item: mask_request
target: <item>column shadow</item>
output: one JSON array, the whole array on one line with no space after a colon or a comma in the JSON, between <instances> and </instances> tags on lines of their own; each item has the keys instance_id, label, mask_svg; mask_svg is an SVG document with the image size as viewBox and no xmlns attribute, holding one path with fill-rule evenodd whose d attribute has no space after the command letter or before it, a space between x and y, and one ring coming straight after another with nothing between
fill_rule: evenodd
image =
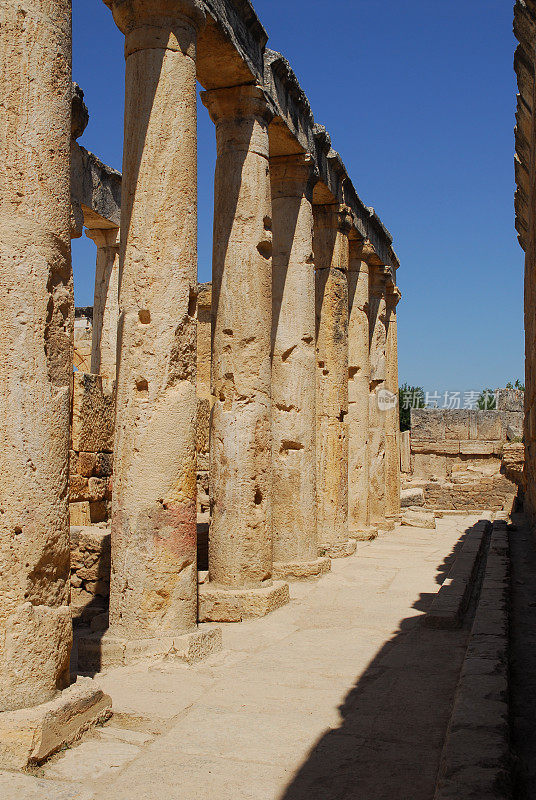
<instances>
[{"instance_id":1,"label":"column shadow","mask_svg":"<svg viewBox=\"0 0 536 800\"><path fill-rule=\"evenodd\" d=\"M429 800L433 800L442 749L469 634L472 606L459 630L436 630L423 625L423 616L408 617L400 622L398 629L383 646L348 693L339 709L341 717L340 726L325 733L312 748L306 760L278 800ZM468 528L445 559L437 567L436 582L442 585L462 547L465 537L474 528ZM411 607L426 614L435 597L435 593L421 593Z\"/></svg>"}]
</instances>

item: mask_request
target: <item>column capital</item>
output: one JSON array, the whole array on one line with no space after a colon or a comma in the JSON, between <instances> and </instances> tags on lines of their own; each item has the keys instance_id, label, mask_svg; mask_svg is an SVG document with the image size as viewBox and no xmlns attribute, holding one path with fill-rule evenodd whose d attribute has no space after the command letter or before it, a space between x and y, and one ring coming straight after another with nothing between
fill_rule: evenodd
<instances>
[{"instance_id":1,"label":"column capital","mask_svg":"<svg viewBox=\"0 0 536 800\"><path fill-rule=\"evenodd\" d=\"M274 114L270 101L261 86L252 84L214 89L201 92L201 99L215 124L225 121L235 119L253 118L262 119L268 125L273 118Z\"/></svg>"},{"instance_id":2,"label":"column capital","mask_svg":"<svg viewBox=\"0 0 536 800\"><path fill-rule=\"evenodd\" d=\"M402 294L399 288L394 284L392 284L387 287L387 293L386 302L390 308L396 308L397 305L402 298Z\"/></svg>"},{"instance_id":3,"label":"column capital","mask_svg":"<svg viewBox=\"0 0 536 800\"><path fill-rule=\"evenodd\" d=\"M195 58L195 37L198 31L204 24L206 17L204 5L200 0L103 0L111 10L116 24L125 35L125 56L142 49L165 49L183 52ZM186 35L185 27L190 29L190 33L194 33L194 42L191 36Z\"/></svg>"},{"instance_id":4,"label":"column capital","mask_svg":"<svg viewBox=\"0 0 536 800\"><path fill-rule=\"evenodd\" d=\"M120 242L120 229L115 227L113 228L104 228L86 229L86 235L87 237L94 241L94 242L98 248L111 247L119 248Z\"/></svg>"},{"instance_id":5,"label":"column capital","mask_svg":"<svg viewBox=\"0 0 536 800\"><path fill-rule=\"evenodd\" d=\"M369 262L370 284L370 294L375 297L386 297L387 292L385 271L383 265L376 265Z\"/></svg>"},{"instance_id":6,"label":"column capital","mask_svg":"<svg viewBox=\"0 0 536 800\"><path fill-rule=\"evenodd\" d=\"M364 255L364 239L352 237L352 232L356 230L354 228L349 237L349 271L358 270L363 274L369 272L369 265Z\"/></svg>"},{"instance_id":7,"label":"column capital","mask_svg":"<svg viewBox=\"0 0 536 800\"><path fill-rule=\"evenodd\" d=\"M312 191L319 178L319 172L312 156L308 153L294 154L274 157L270 157L270 172L272 191L272 196L279 197L300 197L305 195L312 201Z\"/></svg>"},{"instance_id":8,"label":"column capital","mask_svg":"<svg viewBox=\"0 0 536 800\"><path fill-rule=\"evenodd\" d=\"M335 203L331 204L314 205L315 223L319 229L323 228L341 233L348 236L352 227L353 220L351 214L350 208L344 204Z\"/></svg>"}]
</instances>

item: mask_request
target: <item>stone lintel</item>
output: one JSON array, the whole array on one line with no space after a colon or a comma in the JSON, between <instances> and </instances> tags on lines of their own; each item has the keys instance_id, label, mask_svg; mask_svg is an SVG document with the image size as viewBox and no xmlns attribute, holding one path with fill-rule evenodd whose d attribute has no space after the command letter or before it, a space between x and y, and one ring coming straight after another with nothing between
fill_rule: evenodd
<instances>
[{"instance_id":1,"label":"stone lintel","mask_svg":"<svg viewBox=\"0 0 536 800\"><path fill-rule=\"evenodd\" d=\"M239 622L244 620L262 617L288 603L290 599L288 583L274 581L270 586L241 589L232 589L213 584L209 582L199 586L199 621L204 622Z\"/></svg>"},{"instance_id":2,"label":"stone lintel","mask_svg":"<svg viewBox=\"0 0 536 800\"><path fill-rule=\"evenodd\" d=\"M204 660L208 656L220 651L222 646L222 635L220 629L212 626L203 626L191 632L180 635L149 639L127 640L110 632L100 633L99 632L80 637L78 644L78 668L80 672L100 671L119 666L127 666L146 661L179 661L191 664Z\"/></svg>"},{"instance_id":3,"label":"stone lintel","mask_svg":"<svg viewBox=\"0 0 536 800\"><path fill-rule=\"evenodd\" d=\"M121 173L107 166L93 154L82 147L77 142L71 141L71 196L73 204L81 206L84 217L84 224L89 228L118 228L120 224L121 204L121 190L122 178Z\"/></svg>"},{"instance_id":4,"label":"stone lintel","mask_svg":"<svg viewBox=\"0 0 536 800\"><path fill-rule=\"evenodd\" d=\"M111 716L112 699L102 691L90 677L79 677L76 682L59 694L51 701L26 709L0 713L0 769L24 769L31 765L41 763L64 746L70 744L79 738L88 729L104 722Z\"/></svg>"},{"instance_id":5,"label":"stone lintel","mask_svg":"<svg viewBox=\"0 0 536 800\"><path fill-rule=\"evenodd\" d=\"M300 561L274 562L273 567L273 578L280 580L303 580L320 577L331 570L331 559L327 557L321 557L311 561Z\"/></svg>"}]
</instances>

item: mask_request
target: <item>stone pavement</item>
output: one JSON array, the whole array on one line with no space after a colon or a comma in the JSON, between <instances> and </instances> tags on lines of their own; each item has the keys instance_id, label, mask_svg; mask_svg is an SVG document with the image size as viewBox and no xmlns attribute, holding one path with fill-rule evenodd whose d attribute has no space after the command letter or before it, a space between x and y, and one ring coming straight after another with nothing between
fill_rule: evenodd
<instances>
[{"instance_id":1,"label":"stone pavement","mask_svg":"<svg viewBox=\"0 0 536 800\"><path fill-rule=\"evenodd\" d=\"M367 800L432 800L443 742L468 637L468 629L432 630L421 622L447 573L465 532L478 518L470 515L439 518L436 531L402 527L371 542L359 543L355 556L334 561L332 572L316 582L291 584L292 603L263 619L223 627L224 651L195 667L163 663L118 669L97 676L98 683L113 697L114 718L77 745L58 754L31 775L0 772L0 796L13 800L180 800L346 800L352 798Z\"/></svg>"}]
</instances>

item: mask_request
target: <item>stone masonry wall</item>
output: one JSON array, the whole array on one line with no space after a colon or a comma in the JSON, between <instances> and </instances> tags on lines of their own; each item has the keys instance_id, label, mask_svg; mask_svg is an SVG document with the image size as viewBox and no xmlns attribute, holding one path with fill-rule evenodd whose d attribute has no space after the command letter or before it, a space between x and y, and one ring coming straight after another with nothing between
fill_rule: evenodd
<instances>
[{"instance_id":1,"label":"stone masonry wall","mask_svg":"<svg viewBox=\"0 0 536 800\"><path fill-rule=\"evenodd\" d=\"M520 454L523 425L522 398L511 392L499 393L498 410L469 410L413 409L411 413L411 473L406 479L406 486L423 486L426 502L429 507L452 509L502 508L517 491L516 479L522 472L519 468ZM508 470L502 460L507 451L518 468Z\"/></svg>"},{"instance_id":2,"label":"stone masonry wall","mask_svg":"<svg viewBox=\"0 0 536 800\"><path fill-rule=\"evenodd\" d=\"M99 375L76 372L73 375L73 389L70 464L70 524L81 526L108 521L110 515L111 491L111 481L113 461L114 395L103 392L102 380Z\"/></svg>"},{"instance_id":3,"label":"stone masonry wall","mask_svg":"<svg viewBox=\"0 0 536 800\"><path fill-rule=\"evenodd\" d=\"M70 464L70 490L71 602L74 620L88 622L96 616L106 612L108 603L110 579L110 531L108 526L111 513L112 474L113 462L114 394L103 391L101 376L78 372L73 372L73 385Z\"/></svg>"}]
</instances>

